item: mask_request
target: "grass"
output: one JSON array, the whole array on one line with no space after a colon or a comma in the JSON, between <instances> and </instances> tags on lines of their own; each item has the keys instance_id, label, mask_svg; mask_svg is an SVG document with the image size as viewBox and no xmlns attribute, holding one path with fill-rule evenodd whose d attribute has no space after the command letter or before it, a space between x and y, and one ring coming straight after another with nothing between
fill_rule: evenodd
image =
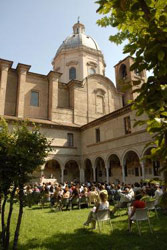
<instances>
[{"instance_id":1,"label":"grass","mask_svg":"<svg viewBox=\"0 0 167 250\"><path fill-rule=\"evenodd\" d=\"M143 222L141 226L142 230L142 237L138 236L136 225L133 225L133 233L127 233L127 215L125 215L125 210L120 212L123 214L120 216L115 216L112 220L114 230L112 232L110 226L105 224L101 233L99 233L97 229L92 231L91 229L83 227L83 225L90 209L85 209L68 211L58 212L53 212L48 208L41 209L37 206L30 208L25 208L21 227L18 250L23 250L144 250L148 249L153 250L167 250L167 216L160 214L158 220L152 212L151 214L151 222L154 231L153 235L149 232L148 223ZM12 220L11 238L13 238L15 223L16 225L16 214L19 208L15 208Z\"/></svg>"}]
</instances>

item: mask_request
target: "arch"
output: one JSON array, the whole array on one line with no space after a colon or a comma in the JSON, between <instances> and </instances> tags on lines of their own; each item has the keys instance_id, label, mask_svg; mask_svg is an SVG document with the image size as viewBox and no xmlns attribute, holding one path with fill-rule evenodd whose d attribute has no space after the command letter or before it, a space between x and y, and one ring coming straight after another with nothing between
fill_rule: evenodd
<instances>
[{"instance_id":1,"label":"arch","mask_svg":"<svg viewBox=\"0 0 167 250\"><path fill-rule=\"evenodd\" d=\"M119 154L115 152L110 153L112 152L108 153L106 159L107 166L109 162L109 158L113 155L114 155L119 159L120 163L121 161Z\"/></svg>"},{"instance_id":2,"label":"arch","mask_svg":"<svg viewBox=\"0 0 167 250\"><path fill-rule=\"evenodd\" d=\"M144 159L143 163L144 161L144 168L145 176L146 180L147 178L149 179L153 177L159 177L160 175L160 171L159 171L161 167L161 165L160 160L153 160L148 157L151 155L151 149L155 148L153 147L149 147L144 151L143 155Z\"/></svg>"},{"instance_id":3,"label":"arch","mask_svg":"<svg viewBox=\"0 0 167 250\"><path fill-rule=\"evenodd\" d=\"M88 182L93 182L93 169L92 165L91 160L87 158L86 160L85 158L84 165L85 177L85 181L87 182L90 181Z\"/></svg>"},{"instance_id":4,"label":"arch","mask_svg":"<svg viewBox=\"0 0 167 250\"><path fill-rule=\"evenodd\" d=\"M43 172L46 179L52 178L50 179L56 179L59 183L61 180L61 167L58 161L54 159L47 161L45 164Z\"/></svg>"},{"instance_id":5,"label":"arch","mask_svg":"<svg viewBox=\"0 0 167 250\"><path fill-rule=\"evenodd\" d=\"M125 79L127 75L127 68L125 64L121 64L120 68L119 69L119 74L122 79Z\"/></svg>"},{"instance_id":6,"label":"arch","mask_svg":"<svg viewBox=\"0 0 167 250\"><path fill-rule=\"evenodd\" d=\"M94 168L96 169L96 165L97 167L96 162L99 157L100 158L105 162L105 160L103 156L101 155L99 156L97 156L93 157L91 161Z\"/></svg>"},{"instance_id":7,"label":"arch","mask_svg":"<svg viewBox=\"0 0 167 250\"><path fill-rule=\"evenodd\" d=\"M89 79L94 79L92 78L100 80L101 82L104 81L108 83L110 88L116 93L118 93L118 92L114 84L108 77L98 74L92 74L94 75L89 75L83 79L82 84L83 88Z\"/></svg>"},{"instance_id":8,"label":"arch","mask_svg":"<svg viewBox=\"0 0 167 250\"><path fill-rule=\"evenodd\" d=\"M96 181L99 182L105 182L106 178L106 173L105 162L103 158L101 157L97 157L95 161L95 167Z\"/></svg>"},{"instance_id":9,"label":"arch","mask_svg":"<svg viewBox=\"0 0 167 250\"><path fill-rule=\"evenodd\" d=\"M124 170L126 181L128 183L132 183L141 181L143 175L142 170L140 163L140 159L137 153L133 150L128 150L124 156L123 162Z\"/></svg>"},{"instance_id":10,"label":"arch","mask_svg":"<svg viewBox=\"0 0 167 250\"><path fill-rule=\"evenodd\" d=\"M138 151L134 148L132 149L126 149L122 155L121 158L121 164L124 164L125 157L128 152L132 151L136 153L139 159L140 159L140 155Z\"/></svg>"},{"instance_id":11,"label":"arch","mask_svg":"<svg viewBox=\"0 0 167 250\"><path fill-rule=\"evenodd\" d=\"M76 78L76 68L75 67L71 67L69 70L69 80L75 80Z\"/></svg>"},{"instance_id":12,"label":"arch","mask_svg":"<svg viewBox=\"0 0 167 250\"><path fill-rule=\"evenodd\" d=\"M56 156L58 155L50 155L46 158L46 162L49 161L54 160L58 162L61 168L63 167L63 162L60 160L61 159Z\"/></svg>"},{"instance_id":13,"label":"arch","mask_svg":"<svg viewBox=\"0 0 167 250\"><path fill-rule=\"evenodd\" d=\"M78 164L75 160L70 160L66 162L64 169L64 181L69 182L73 181L78 182L79 182L80 178L80 172Z\"/></svg>"},{"instance_id":14,"label":"arch","mask_svg":"<svg viewBox=\"0 0 167 250\"><path fill-rule=\"evenodd\" d=\"M119 183L122 179L122 169L119 157L115 154L111 154L108 158L108 168L109 178L109 182Z\"/></svg>"}]
</instances>

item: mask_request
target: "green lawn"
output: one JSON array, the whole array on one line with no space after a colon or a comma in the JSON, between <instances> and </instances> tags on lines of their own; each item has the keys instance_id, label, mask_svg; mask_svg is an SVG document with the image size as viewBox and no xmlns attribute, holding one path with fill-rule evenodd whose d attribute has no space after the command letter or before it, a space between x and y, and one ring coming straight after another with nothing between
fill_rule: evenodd
<instances>
[{"instance_id":1,"label":"green lawn","mask_svg":"<svg viewBox=\"0 0 167 250\"><path fill-rule=\"evenodd\" d=\"M53 212L48 208L41 209L38 206L30 208L25 208L24 212L19 241L19 250L148 250L146 249L155 250L167 250L167 216L163 215L159 212L159 220L155 217L154 213L151 213L151 221L154 231L153 236L150 232L147 223L143 222L142 225L142 235L140 238L137 233L136 225L133 225L133 233L127 233L127 215L125 215L125 211L121 211L122 216L115 216L112 220L114 230L112 232L109 225L105 225L101 233L99 233L97 229L92 231L91 229L83 227L83 224L86 219L90 209L86 209L58 212ZM16 210L12 219L12 232L11 237L13 237L13 230L14 230Z\"/></svg>"}]
</instances>

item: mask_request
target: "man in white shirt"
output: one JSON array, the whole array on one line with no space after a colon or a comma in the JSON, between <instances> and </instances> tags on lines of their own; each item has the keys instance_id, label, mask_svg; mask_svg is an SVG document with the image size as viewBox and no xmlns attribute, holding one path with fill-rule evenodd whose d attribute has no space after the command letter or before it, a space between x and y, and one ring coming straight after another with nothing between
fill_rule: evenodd
<instances>
[{"instance_id":1,"label":"man in white shirt","mask_svg":"<svg viewBox=\"0 0 167 250\"><path fill-rule=\"evenodd\" d=\"M158 205L161 195L162 197L163 192L161 188L160 189L159 184L156 184L156 190L153 198L155 198L155 205Z\"/></svg>"},{"instance_id":2,"label":"man in white shirt","mask_svg":"<svg viewBox=\"0 0 167 250\"><path fill-rule=\"evenodd\" d=\"M119 193L120 197L120 201L116 204L111 212L113 214L120 208L126 208L128 203L132 201L132 194L129 189L130 188L126 188L125 191L123 191L119 189L117 192Z\"/></svg>"}]
</instances>

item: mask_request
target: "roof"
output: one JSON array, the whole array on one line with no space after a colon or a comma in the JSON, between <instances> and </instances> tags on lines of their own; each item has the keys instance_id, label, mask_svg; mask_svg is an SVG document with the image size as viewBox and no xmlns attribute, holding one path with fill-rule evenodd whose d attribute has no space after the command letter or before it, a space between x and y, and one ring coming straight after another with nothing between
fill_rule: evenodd
<instances>
[{"instance_id":1,"label":"roof","mask_svg":"<svg viewBox=\"0 0 167 250\"><path fill-rule=\"evenodd\" d=\"M73 48L77 48L81 46L84 46L94 50L101 51L97 43L92 37L85 34L85 27L84 25L80 23L75 23L73 27L73 34L72 34L65 39L57 51L56 55L57 55L61 52L60 51L69 49Z\"/></svg>"}]
</instances>

